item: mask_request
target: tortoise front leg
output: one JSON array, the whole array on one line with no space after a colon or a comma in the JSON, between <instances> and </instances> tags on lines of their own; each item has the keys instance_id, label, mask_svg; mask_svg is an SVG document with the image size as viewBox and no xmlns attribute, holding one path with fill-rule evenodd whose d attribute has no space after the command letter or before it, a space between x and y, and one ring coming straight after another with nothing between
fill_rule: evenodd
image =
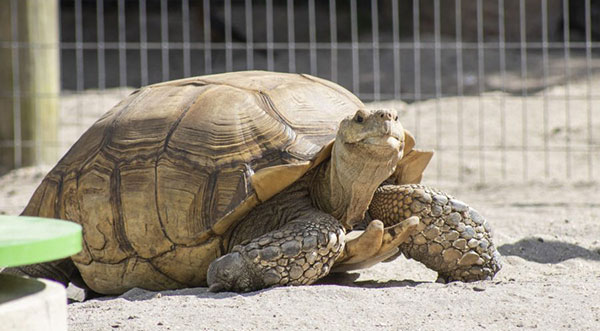
<instances>
[{"instance_id":1,"label":"tortoise front leg","mask_svg":"<svg viewBox=\"0 0 600 331\"><path fill-rule=\"evenodd\" d=\"M399 246L401 252L408 257L424 263L427 267L438 272L439 280L446 282L458 280L463 281L472 281L490 279L498 272L501 267L499 255L492 241L489 224L478 212L464 203L444 193L422 185L413 184L409 185L384 185L377 189L369 209L370 216L375 219L380 219L387 226L393 225L411 216L418 216L420 220L416 233L410 236L409 240Z\"/></svg>"},{"instance_id":2,"label":"tortoise front leg","mask_svg":"<svg viewBox=\"0 0 600 331\"><path fill-rule=\"evenodd\" d=\"M209 290L213 292L226 291L244 292L257 290L273 286L310 284L328 274L334 262L344 249L345 232L339 221L327 214L315 211L314 214L301 217L291 221L279 229L270 232L256 238L245 245L236 245L231 252L213 261L209 267L207 275Z\"/></svg>"}]
</instances>

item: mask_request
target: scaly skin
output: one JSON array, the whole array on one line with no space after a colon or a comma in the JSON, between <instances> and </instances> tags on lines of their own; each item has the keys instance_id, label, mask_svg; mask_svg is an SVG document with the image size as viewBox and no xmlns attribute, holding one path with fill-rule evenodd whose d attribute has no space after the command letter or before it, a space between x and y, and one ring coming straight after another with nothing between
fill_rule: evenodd
<instances>
[{"instance_id":1,"label":"scaly skin","mask_svg":"<svg viewBox=\"0 0 600 331\"><path fill-rule=\"evenodd\" d=\"M499 255L491 239L490 225L476 210L446 194L437 190L421 185L383 185L377 189L369 209L371 217L382 220L387 227L412 216L418 216L420 220L416 233L411 236L409 240L399 246L401 252L407 256L423 263L429 268L438 272L439 280L444 282L455 281L473 281L491 279L498 272L501 267Z\"/></svg>"},{"instance_id":2,"label":"scaly skin","mask_svg":"<svg viewBox=\"0 0 600 331\"><path fill-rule=\"evenodd\" d=\"M214 261L210 266L207 274L210 291L217 292L225 289L240 292L252 291L276 285L300 285L311 284L328 273L335 260L344 249L345 231L338 220L327 214L315 211L288 223L281 228L263 235L252 240L246 245L235 245L230 253Z\"/></svg>"}]
</instances>

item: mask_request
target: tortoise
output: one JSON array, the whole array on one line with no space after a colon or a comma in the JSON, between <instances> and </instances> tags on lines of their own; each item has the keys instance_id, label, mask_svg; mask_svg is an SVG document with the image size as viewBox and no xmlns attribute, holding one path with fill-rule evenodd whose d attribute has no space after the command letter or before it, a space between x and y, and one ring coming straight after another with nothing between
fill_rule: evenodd
<instances>
[{"instance_id":1,"label":"tortoise","mask_svg":"<svg viewBox=\"0 0 600 331\"><path fill-rule=\"evenodd\" d=\"M14 272L51 278L66 284L70 281L102 294L119 294L135 287L158 290L206 286L212 291L251 291L278 285L311 284L331 272L363 268L401 254L416 259L437 272L442 281L491 279L500 268L499 256L492 241L489 225L476 210L440 191L419 184L422 173L434 152L417 150L413 136L401 126L396 110L369 110L356 96L337 84L310 75L250 71L196 77L155 84L137 90L114 107L88 129L41 182L22 214L71 220L82 225L84 244L81 253L57 262L26 266Z\"/></svg>"}]
</instances>

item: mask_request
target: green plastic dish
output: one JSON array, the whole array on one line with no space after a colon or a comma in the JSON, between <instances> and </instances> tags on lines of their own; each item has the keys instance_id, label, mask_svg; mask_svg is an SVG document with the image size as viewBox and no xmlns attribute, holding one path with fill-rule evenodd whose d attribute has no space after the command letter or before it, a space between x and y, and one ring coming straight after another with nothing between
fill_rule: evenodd
<instances>
[{"instance_id":1,"label":"green plastic dish","mask_svg":"<svg viewBox=\"0 0 600 331\"><path fill-rule=\"evenodd\" d=\"M0 267L12 267L51 261L74 255L82 249L82 230L81 226L75 223L61 220L46 218L23 216L0 216Z\"/></svg>"}]
</instances>

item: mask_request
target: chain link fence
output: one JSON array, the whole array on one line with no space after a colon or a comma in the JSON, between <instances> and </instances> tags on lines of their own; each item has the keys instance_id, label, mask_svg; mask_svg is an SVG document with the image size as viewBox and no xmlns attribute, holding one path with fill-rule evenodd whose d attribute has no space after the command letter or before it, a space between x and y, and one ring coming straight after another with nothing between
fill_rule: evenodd
<instances>
[{"instance_id":1,"label":"chain link fence","mask_svg":"<svg viewBox=\"0 0 600 331\"><path fill-rule=\"evenodd\" d=\"M402 114L403 124L415 134L421 148L436 148L436 155L426 175L433 180L486 183L536 181L590 182L600 178L600 1L594 0L411 0L350 1L250 0L60 0L1 0L0 60L5 69L0 79L8 83L1 85L0 142L3 170L53 159L39 154L40 145L50 146L52 155L61 155L91 123L134 88L171 79L222 72L252 69L307 73L335 81L353 92L374 107L401 107L400 99L410 104ZM51 89L23 87L22 81L33 75L22 65L45 49L54 50L59 56L60 88ZM57 34L56 41L38 41L30 36L41 33L38 23L23 24L26 2L38 7L40 2L55 3L56 13L46 9L45 14L54 15ZM42 116L50 107L35 103L32 117L39 119L33 124L24 124L29 98L60 100L55 122ZM38 64L43 77L53 64ZM51 127L56 127L54 138L34 132L52 132Z\"/></svg>"}]
</instances>

